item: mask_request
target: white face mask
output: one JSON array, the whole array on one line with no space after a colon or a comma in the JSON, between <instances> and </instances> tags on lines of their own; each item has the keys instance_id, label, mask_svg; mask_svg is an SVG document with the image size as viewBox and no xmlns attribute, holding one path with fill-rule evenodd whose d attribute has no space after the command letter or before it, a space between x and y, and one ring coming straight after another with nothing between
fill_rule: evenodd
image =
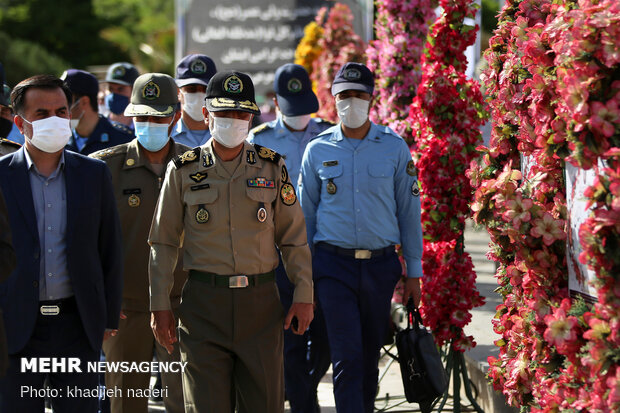
<instances>
[{"instance_id":1,"label":"white face mask","mask_svg":"<svg viewBox=\"0 0 620 413\"><path fill-rule=\"evenodd\" d=\"M197 121L201 121L204 119L202 109L203 108L206 96L206 93L199 92L195 93L191 93L181 92L183 96L184 100L183 107L183 111L189 115L193 120Z\"/></svg>"},{"instance_id":2,"label":"white face mask","mask_svg":"<svg viewBox=\"0 0 620 413\"><path fill-rule=\"evenodd\" d=\"M370 101L365 100L353 97L340 100L336 100L336 106L339 118L346 127L355 129L360 127L367 121Z\"/></svg>"},{"instance_id":3,"label":"white face mask","mask_svg":"<svg viewBox=\"0 0 620 413\"><path fill-rule=\"evenodd\" d=\"M42 151L49 153L54 153L63 149L68 142L71 136L70 122L69 119L54 116L30 122L22 117L23 121L32 125L32 137L28 139L35 147Z\"/></svg>"},{"instance_id":4,"label":"white face mask","mask_svg":"<svg viewBox=\"0 0 620 413\"><path fill-rule=\"evenodd\" d=\"M83 110L79 117L70 119L70 127L73 131L74 130L78 127L80 121L84 114L84 112ZM78 105L77 104L80 102L78 101L71 107L70 111L74 109L72 108Z\"/></svg>"},{"instance_id":5,"label":"white face mask","mask_svg":"<svg viewBox=\"0 0 620 413\"><path fill-rule=\"evenodd\" d=\"M281 114L283 122L291 128L295 130L305 130L311 118L311 114L296 116L288 116Z\"/></svg>"},{"instance_id":6,"label":"white face mask","mask_svg":"<svg viewBox=\"0 0 620 413\"><path fill-rule=\"evenodd\" d=\"M226 147L230 148L234 148L240 145L247 138L249 130L249 121L247 120L221 117L215 117L210 114L209 116L210 120L209 127L211 135L217 142Z\"/></svg>"}]
</instances>

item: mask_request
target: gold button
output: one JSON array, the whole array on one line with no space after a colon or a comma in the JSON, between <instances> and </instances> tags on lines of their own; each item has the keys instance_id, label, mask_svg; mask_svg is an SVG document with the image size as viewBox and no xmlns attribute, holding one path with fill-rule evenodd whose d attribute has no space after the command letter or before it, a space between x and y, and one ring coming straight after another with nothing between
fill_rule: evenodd
<instances>
[{"instance_id":1,"label":"gold button","mask_svg":"<svg viewBox=\"0 0 620 413\"><path fill-rule=\"evenodd\" d=\"M130 158L131 159L127 159L126 164L129 166L135 165L133 164L135 163L134 159Z\"/></svg>"}]
</instances>

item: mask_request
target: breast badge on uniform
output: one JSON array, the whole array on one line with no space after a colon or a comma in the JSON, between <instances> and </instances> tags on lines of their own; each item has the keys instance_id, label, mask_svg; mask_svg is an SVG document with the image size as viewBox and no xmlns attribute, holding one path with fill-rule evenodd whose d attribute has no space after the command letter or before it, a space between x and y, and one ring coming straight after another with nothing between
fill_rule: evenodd
<instances>
[{"instance_id":1,"label":"breast badge on uniform","mask_svg":"<svg viewBox=\"0 0 620 413\"><path fill-rule=\"evenodd\" d=\"M266 178L260 177L255 177L257 178L247 180L247 186L249 187L264 188L275 188L275 182L272 180L267 180Z\"/></svg>"},{"instance_id":2,"label":"breast badge on uniform","mask_svg":"<svg viewBox=\"0 0 620 413\"><path fill-rule=\"evenodd\" d=\"M247 150L247 163L251 164L255 164L256 163L256 159L255 157L256 153L255 152L251 150Z\"/></svg>"},{"instance_id":3,"label":"breast badge on uniform","mask_svg":"<svg viewBox=\"0 0 620 413\"><path fill-rule=\"evenodd\" d=\"M208 175L205 171L204 173L200 172L196 172L195 174L190 174L189 176L194 182L198 183L207 178L208 176Z\"/></svg>"},{"instance_id":4,"label":"breast badge on uniform","mask_svg":"<svg viewBox=\"0 0 620 413\"><path fill-rule=\"evenodd\" d=\"M209 214L205 207L204 208L204 204L200 204L197 211L195 215L196 221L201 224L206 223L209 219Z\"/></svg>"},{"instance_id":5,"label":"breast badge on uniform","mask_svg":"<svg viewBox=\"0 0 620 413\"><path fill-rule=\"evenodd\" d=\"M281 179L283 183L284 183L288 182L289 178L289 175L287 169L285 165L282 166L282 170Z\"/></svg>"},{"instance_id":6,"label":"breast badge on uniform","mask_svg":"<svg viewBox=\"0 0 620 413\"><path fill-rule=\"evenodd\" d=\"M133 194L129 196L128 201L128 205L131 207L137 207L139 206L141 201L138 195L134 194Z\"/></svg>"},{"instance_id":7,"label":"breast badge on uniform","mask_svg":"<svg viewBox=\"0 0 620 413\"><path fill-rule=\"evenodd\" d=\"M338 160L333 160L329 161L325 161L323 162L323 166L328 167L335 166L339 164Z\"/></svg>"},{"instance_id":8,"label":"breast badge on uniform","mask_svg":"<svg viewBox=\"0 0 620 413\"><path fill-rule=\"evenodd\" d=\"M287 183L282 186L280 193L280 196L283 203L288 206L292 206L296 201L297 199L294 188L291 184Z\"/></svg>"},{"instance_id":9,"label":"breast badge on uniform","mask_svg":"<svg viewBox=\"0 0 620 413\"><path fill-rule=\"evenodd\" d=\"M413 160L410 160L407 164L406 170L407 174L411 176L415 176L417 175L417 171L415 166Z\"/></svg>"},{"instance_id":10,"label":"breast badge on uniform","mask_svg":"<svg viewBox=\"0 0 620 413\"><path fill-rule=\"evenodd\" d=\"M412 184L411 191L413 196L418 197L420 193L420 189L419 186L418 181L416 181Z\"/></svg>"},{"instance_id":11,"label":"breast badge on uniform","mask_svg":"<svg viewBox=\"0 0 620 413\"><path fill-rule=\"evenodd\" d=\"M332 178L330 178L326 186L327 193L332 195L336 193L337 191L337 187Z\"/></svg>"},{"instance_id":12,"label":"breast badge on uniform","mask_svg":"<svg viewBox=\"0 0 620 413\"><path fill-rule=\"evenodd\" d=\"M259 204L259 208L257 212L257 217L258 221L262 223L265 222L265 221L267 217L267 213L263 203L262 202Z\"/></svg>"}]
</instances>

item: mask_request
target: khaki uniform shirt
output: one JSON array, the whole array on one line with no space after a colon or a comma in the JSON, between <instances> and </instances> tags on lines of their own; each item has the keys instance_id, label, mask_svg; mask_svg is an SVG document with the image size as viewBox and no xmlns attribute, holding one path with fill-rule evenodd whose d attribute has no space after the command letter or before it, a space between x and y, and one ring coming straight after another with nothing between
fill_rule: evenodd
<instances>
[{"instance_id":1,"label":"khaki uniform shirt","mask_svg":"<svg viewBox=\"0 0 620 413\"><path fill-rule=\"evenodd\" d=\"M21 146L20 144L6 139L0 139L0 157L14 152L18 150Z\"/></svg>"},{"instance_id":2,"label":"khaki uniform shirt","mask_svg":"<svg viewBox=\"0 0 620 413\"><path fill-rule=\"evenodd\" d=\"M279 155L269 149L245 142L241 155L242 159L232 176L226 171L215 154L210 140L203 146L187 152L169 164L149 235L150 251L151 311L169 309L168 292L173 284L171 275L177 259L177 249L184 246L183 260L185 269L225 275L251 275L269 272L277 267L279 260L277 245L281 253L287 274L295 287L294 302L313 303L313 289L311 267L311 255L307 242L304 217L284 163Z\"/></svg>"},{"instance_id":3,"label":"khaki uniform shirt","mask_svg":"<svg viewBox=\"0 0 620 413\"><path fill-rule=\"evenodd\" d=\"M111 172L116 201L122 228L124 252L124 283L122 308L126 310L141 311L149 311L149 287L148 274L149 248L147 241L153 215L163 180L163 176L159 176L148 161L136 139L127 143L93 153L91 157L103 160L108 166ZM169 294L174 307L180 302L181 290L188 276L180 264L174 271L174 286ZM164 162L164 167L172 159L190 149L184 145L172 142L172 146Z\"/></svg>"}]
</instances>

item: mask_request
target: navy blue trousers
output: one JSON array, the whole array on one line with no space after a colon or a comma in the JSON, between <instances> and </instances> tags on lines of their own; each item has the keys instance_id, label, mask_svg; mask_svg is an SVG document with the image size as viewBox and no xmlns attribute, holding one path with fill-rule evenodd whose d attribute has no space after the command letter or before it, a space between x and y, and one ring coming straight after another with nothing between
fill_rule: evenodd
<instances>
[{"instance_id":1,"label":"navy blue trousers","mask_svg":"<svg viewBox=\"0 0 620 413\"><path fill-rule=\"evenodd\" d=\"M290 413L315 413L319 412L317 393L318 384L329 368L330 362L329 348L325 328L325 323L322 312L317 305L314 314L314 318L309 328L304 335L293 334L292 329L284 330L284 366L285 392L290 405ZM288 278L281 261L276 270L276 280L282 304L287 314L293 300L294 286Z\"/></svg>"},{"instance_id":2,"label":"navy blue trousers","mask_svg":"<svg viewBox=\"0 0 620 413\"><path fill-rule=\"evenodd\" d=\"M313 260L313 275L317 297L324 313L333 367L334 396L338 413L372 413L377 390L378 378L378 364L381 347L385 342L389 329L391 300L395 286L401 275L401 265L395 252L366 260L339 255L316 244Z\"/></svg>"},{"instance_id":3,"label":"navy blue trousers","mask_svg":"<svg viewBox=\"0 0 620 413\"><path fill-rule=\"evenodd\" d=\"M99 351L93 350L88 340L77 312L72 312L55 316L44 316L39 314L32 336L24 348L17 354L9 355L9 365L7 374L0 382L0 412L44 413L44 397L40 397L45 390L44 383L48 377L51 393L58 391L58 397L50 397L53 411L57 413L96 413L98 409L98 397L70 397L78 392L69 393L68 389L87 389L91 391L96 390L98 385L97 373L87 373L87 363L99 361ZM77 358L81 360L80 367L83 373L43 373L21 372L21 358L42 358L40 357Z\"/></svg>"}]
</instances>

